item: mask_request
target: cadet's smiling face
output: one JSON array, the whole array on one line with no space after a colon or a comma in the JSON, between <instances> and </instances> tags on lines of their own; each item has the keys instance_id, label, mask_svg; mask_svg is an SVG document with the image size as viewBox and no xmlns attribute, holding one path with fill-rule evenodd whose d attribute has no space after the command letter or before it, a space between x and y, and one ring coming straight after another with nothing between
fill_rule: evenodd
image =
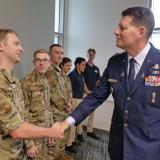
<instances>
[{"instance_id":1,"label":"cadet's smiling face","mask_svg":"<svg viewBox=\"0 0 160 160\"><path fill-rule=\"evenodd\" d=\"M35 58L33 62L33 63L35 67L36 72L40 74L44 74L47 70L50 65L50 55L49 57L48 53L37 53L35 56Z\"/></svg>"},{"instance_id":2,"label":"cadet's smiling face","mask_svg":"<svg viewBox=\"0 0 160 160\"><path fill-rule=\"evenodd\" d=\"M71 69L72 63L70 62L69 62L65 63L65 64L61 66L61 70L65 73L67 74Z\"/></svg>"},{"instance_id":3,"label":"cadet's smiling face","mask_svg":"<svg viewBox=\"0 0 160 160\"><path fill-rule=\"evenodd\" d=\"M76 67L77 69L80 73L84 72L86 66L86 62L84 61L82 61L79 65L78 63Z\"/></svg>"},{"instance_id":4,"label":"cadet's smiling face","mask_svg":"<svg viewBox=\"0 0 160 160\"><path fill-rule=\"evenodd\" d=\"M95 53L93 51L89 51L91 52L88 52L88 61L93 62L93 61L95 57Z\"/></svg>"},{"instance_id":5,"label":"cadet's smiling face","mask_svg":"<svg viewBox=\"0 0 160 160\"><path fill-rule=\"evenodd\" d=\"M53 64L57 64L61 63L64 55L63 50L63 48L58 46L53 46L55 47L52 47L50 55L51 55L51 60Z\"/></svg>"},{"instance_id":6,"label":"cadet's smiling face","mask_svg":"<svg viewBox=\"0 0 160 160\"><path fill-rule=\"evenodd\" d=\"M11 33L9 33L8 35L7 33L6 39L1 42L0 41L1 45L1 49L3 53L3 58L7 59L8 62L14 64L18 63L20 61L23 50L21 46L20 42L18 38L15 34Z\"/></svg>"}]
</instances>

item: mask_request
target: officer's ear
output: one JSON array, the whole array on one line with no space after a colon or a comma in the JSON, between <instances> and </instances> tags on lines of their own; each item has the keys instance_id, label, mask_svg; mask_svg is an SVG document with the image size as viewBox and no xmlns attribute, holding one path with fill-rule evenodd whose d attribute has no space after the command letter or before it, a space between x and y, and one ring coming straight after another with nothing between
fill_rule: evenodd
<instances>
[{"instance_id":1,"label":"officer's ear","mask_svg":"<svg viewBox=\"0 0 160 160\"><path fill-rule=\"evenodd\" d=\"M138 29L139 33L139 37L146 37L147 31L145 27L143 26L139 26Z\"/></svg>"}]
</instances>

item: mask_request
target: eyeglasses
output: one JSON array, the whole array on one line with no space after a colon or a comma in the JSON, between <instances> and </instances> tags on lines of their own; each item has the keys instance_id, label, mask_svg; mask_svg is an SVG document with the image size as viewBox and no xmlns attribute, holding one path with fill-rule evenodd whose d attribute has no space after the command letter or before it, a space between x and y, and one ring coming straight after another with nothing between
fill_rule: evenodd
<instances>
[{"instance_id":1,"label":"eyeglasses","mask_svg":"<svg viewBox=\"0 0 160 160\"><path fill-rule=\"evenodd\" d=\"M49 62L49 59L45 58L46 59L41 59L37 58L33 60L38 63L39 63L43 62L41 63L45 63Z\"/></svg>"}]
</instances>

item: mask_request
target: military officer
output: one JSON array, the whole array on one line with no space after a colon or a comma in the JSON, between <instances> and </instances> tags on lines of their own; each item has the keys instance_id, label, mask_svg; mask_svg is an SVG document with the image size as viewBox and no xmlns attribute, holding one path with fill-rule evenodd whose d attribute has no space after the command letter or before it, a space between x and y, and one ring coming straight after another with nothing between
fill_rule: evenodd
<instances>
[{"instance_id":1,"label":"military officer","mask_svg":"<svg viewBox=\"0 0 160 160\"><path fill-rule=\"evenodd\" d=\"M125 53L118 54L111 57L101 79L99 84L91 94L87 97L83 101L76 110L72 113L70 118L64 123L64 127L68 123L79 123L90 113L106 100L112 91L112 93L114 100L114 107L111 125L109 141L109 151L111 160L139 160L143 159L148 160L159 160L160 138L160 66L160 52L148 41L153 31L155 23L153 14L148 8L142 7L132 7L125 9L122 13L122 17L119 23L119 25L115 32L117 47L124 49Z\"/></svg>"}]
</instances>

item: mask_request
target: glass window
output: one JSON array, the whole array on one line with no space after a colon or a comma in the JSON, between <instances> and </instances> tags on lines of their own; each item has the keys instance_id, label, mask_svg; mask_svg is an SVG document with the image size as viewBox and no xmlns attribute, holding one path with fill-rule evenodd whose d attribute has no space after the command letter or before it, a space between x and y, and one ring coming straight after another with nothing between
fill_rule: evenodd
<instances>
[{"instance_id":1,"label":"glass window","mask_svg":"<svg viewBox=\"0 0 160 160\"><path fill-rule=\"evenodd\" d=\"M160 19L159 21L160 13L160 0L152 0L151 3L151 9L155 17L155 28L160 27Z\"/></svg>"},{"instance_id":2,"label":"glass window","mask_svg":"<svg viewBox=\"0 0 160 160\"><path fill-rule=\"evenodd\" d=\"M55 26L54 31L57 32L59 31L59 0L55 0L55 24L54 28Z\"/></svg>"},{"instance_id":3,"label":"glass window","mask_svg":"<svg viewBox=\"0 0 160 160\"><path fill-rule=\"evenodd\" d=\"M155 27L153 33L151 37L151 41L156 48L160 49L160 42L159 44L160 40L160 19L159 21L160 13L160 0L150 0L150 7L154 15L155 19Z\"/></svg>"},{"instance_id":4,"label":"glass window","mask_svg":"<svg viewBox=\"0 0 160 160\"><path fill-rule=\"evenodd\" d=\"M57 43L63 46L64 42L64 7L65 3L64 5L64 0L55 0L55 14L54 29L54 43Z\"/></svg>"}]
</instances>

